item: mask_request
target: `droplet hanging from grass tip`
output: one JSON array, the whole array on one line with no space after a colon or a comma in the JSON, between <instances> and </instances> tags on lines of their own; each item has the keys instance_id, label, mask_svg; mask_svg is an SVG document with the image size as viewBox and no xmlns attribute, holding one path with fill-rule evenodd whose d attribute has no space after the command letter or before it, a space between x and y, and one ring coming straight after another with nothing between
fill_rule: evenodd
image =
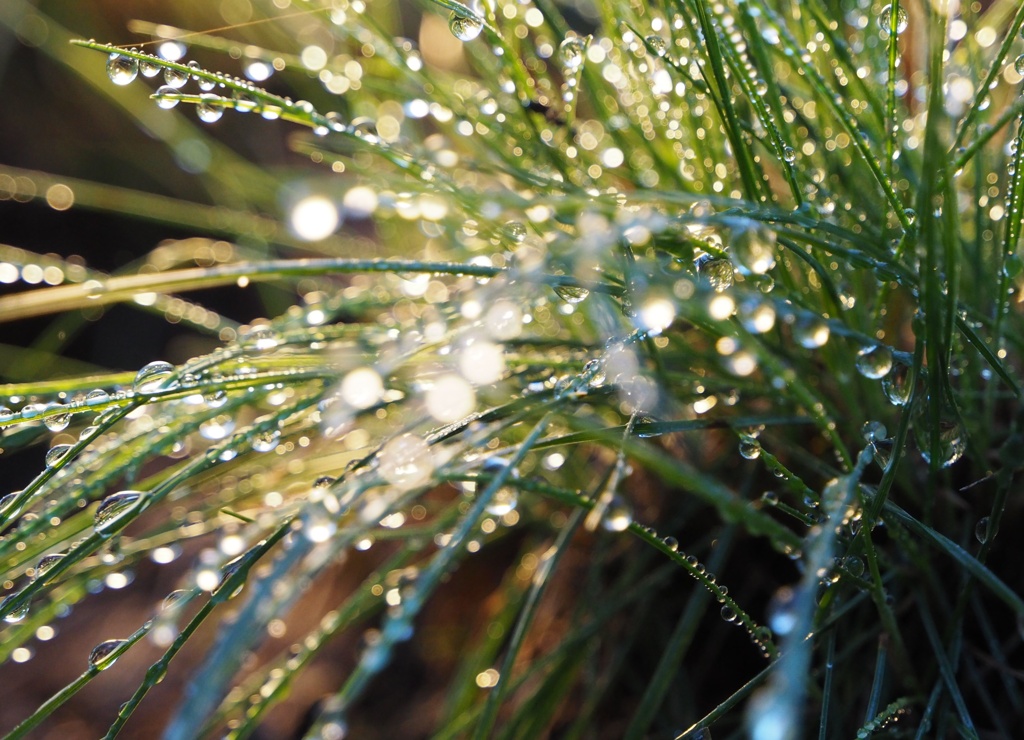
<instances>
[{"instance_id":1,"label":"droplet hanging from grass tip","mask_svg":"<svg viewBox=\"0 0 1024 740\"><path fill-rule=\"evenodd\" d=\"M450 17L449 22L449 27L453 35L461 41L466 42L474 40L481 34L483 27L483 21L478 16L461 14L457 12L453 12Z\"/></svg>"},{"instance_id":2,"label":"droplet hanging from grass tip","mask_svg":"<svg viewBox=\"0 0 1024 740\"><path fill-rule=\"evenodd\" d=\"M569 37L562 41L559 47L559 57L562 63L567 70L575 70L583 64L585 57L585 50L586 44L584 40L578 37Z\"/></svg>"},{"instance_id":3,"label":"droplet hanging from grass tip","mask_svg":"<svg viewBox=\"0 0 1024 740\"><path fill-rule=\"evenodd\" d=\"M109 79L115 84L121 86L127 85L136 79L139 69L138 61L134 58L117 53L112 53L108 58L106 68Z\"/></svg>"}]
</instances>

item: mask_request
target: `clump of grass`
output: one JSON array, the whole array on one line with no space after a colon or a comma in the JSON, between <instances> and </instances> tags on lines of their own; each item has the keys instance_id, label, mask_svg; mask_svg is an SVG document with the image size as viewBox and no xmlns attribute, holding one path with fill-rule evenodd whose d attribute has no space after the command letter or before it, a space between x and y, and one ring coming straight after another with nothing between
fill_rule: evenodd
<instances>
[{"instance_id":1,"label":"clump of grass","mask_svg":"<svg viewBox=\"0 0 1024 740\"><path fill-rule=\"evenodd\" d=\"M81 657L83 673L8 729L18 738L60 715L101 674L131 670L135 689L103 724L111 737L146 720L148 694L185 662L174 711L161 720L165 737L250 736L266 726L310 737L369 736L380 717L409 711L409 697L388 694L384 713L365 699L411 642L432 670L424 706L404 733L442 737L699 737L744 735L754 738L1010 736L1024 713L1016 671L1024 606L1006 537L1024 432L1019 417L1021 148L1024 9L1005 1L975 5L788 2L552 3L435 1L414 14L423 46L403 37L392 7L306 3L267 22L201 33L137 23L154 40L134 47L75 40L49 17L39 47L91 80L107 75L106 94L151 129L212 196L208 204L7 167L0 174L4 195L187 228L196 238L168 242L112 275L72 260L3 247L0 280L40 284L0 295L0 321L55 316L62 337L107 305L127 304L216 339L217 347L173 364L159 357L136 371L69 374L57 335L9 367L0 419L5 452L46 448L37 476L0 500L4 582L2 659L13 673L103 591L174 582L133 630L110 635ZM182 134L193 111L203 125L289 128L294 167L303 157L323 171L320 179L244 161L208 131ZM178 294L265 284L269 318L225 316ZM316 681L336 645L350 645L336 684ZM321 697L301 727L293 692ZM184 41L218 66L189 62ZM339 571L362 574L331 589ZM247 78L226 73L240 58Z\"/></svg>"}]
</instances>

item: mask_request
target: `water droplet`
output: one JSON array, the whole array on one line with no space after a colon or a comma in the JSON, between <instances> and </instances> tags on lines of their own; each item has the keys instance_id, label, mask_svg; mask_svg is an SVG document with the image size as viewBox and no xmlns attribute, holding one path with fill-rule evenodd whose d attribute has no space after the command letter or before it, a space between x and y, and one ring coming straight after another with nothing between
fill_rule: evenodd
<instances>
[{"instance_id":1,"label":"water droplet","mask_svg":"<svg viewBox=\"0 0 1024 740\"><path fill-rule=\"evenodd\" d=\"M845 557L844 566L848 573L858 578L864 574L865 570L865 565L863 560L856 556L851 556Z\"/></svg>"},{"instance_id":2,"label":"water droplet","mask_svg":"<svg viewBox=\"0 0 1024 740\"><path fill-rule=\"evenodd\" d=\"M337 530L337 524L336 517L329 512L322 502L312 503L303 510L301 517L303 535L311 542L318 544L329 541Z\"/></svg>"},{"instance_id":3,"label":"water droplet","mask_svg":"<svg viewBox=\"0 0 1024 740\"><path fill-rule=\"evenodd\" d=\"M612 532L621 532L626 530L632 522L632 513L630 508L626 502L619 496L613 496L606 509L602 523L603 528Z\"/></svg>"},{"instance_id":4,"label":"water droplet","mask_svg":"<svg viewBox=\"0 0 1024 740\"><path fill-rule=\"evenodd\" d=\"M590 290L582 287L566 285L554 286L553 290L558 297L567 303L575 305L580 303L590 296Z\"/></svg>"},{"instance_id":5,"label":"water droplet","mask_svg":"<svg viewBox=\"0 0 1024 740\"><path fill-rule=\"evenodd\" d=\"M961 458L966 450L967 442L966 431L955 412L948 409L941 409L938 421L938 464L943 468L951 466ZM932 462L929 404L928 399L923 398L916 405L913 424L916 443L924 459L928 462Z\"/></svg>"},{"instance_id":6,"label":"water droplet","mask_svg":"<svg viewBox=\"0 0 1024 740\"><path fill-rule=\"evenodd\" d=\"M280 339L276 332L268 326L264 325L260 325L253 328L242 335L239 340L241 345L247 349L262 352L268 351L277 347L280 343Z\"/></svg>"},{"instance_id":7,"label":"water droplet","mask_svg":"<svg viewBox=\"0 0 1024 740\"><path fill-rule=\"evenodd\" d=\"M138 393L146 394L168 389L175 386L170 382L175 372L174 366L167 362L161 361L156 361L148 364L139 370L133 382L133 389Z\"/></svg>"},{"instance_id":8,"label":"water droplet","mask_svg":"<svg viewBox=\"0 0 1024 740\"><path fill-rule=\"evenodd\" d=\"M868 379L880 379L889 373L893 364L892 350L886 345L879 344L860 349L854 362L859 373Z\"/></svg>"},{"instance_id":9,"label":"water droplet","mask_svg":"<svg viewBox=\"0 0 1024 740\"><path fill-rule=\"evenodd\" d=\"M677 539L671 536L666 536L663 541L666 547L673 552L677 552L679 548L679 544Z\"/></svg>"},{"instance_id":10,"label":"water droplet","mask_svg":"<svg viewBox=\"0 0 1024 740\"><path fill-rule=\"evenodd\" d=\"M882 10L878 18L878 23L884 37L888 37L892 24L892 19L893 9L891 4L885 6ZM906 10L901 6L897 8L896 17L896 29L898 33L902 33L908 28L908 16Z\"/></svg>"},{"instance_id":11,"label":"water droplet","mask_svg":"<svg viewBox=\"0 0 1024 740\"><path fill-rule=\"evenodd\" d=\"M22 491L15 491L0 497L0 514L6 519L11 519L19 513L21 507L14 509L14 503Z\"/></svg>"},{"instance_id":12,"label":"water droplet","mask_svg":"<svg viewBox=\"0 0 1024 740\"><path fill-rule=\"evenodd\" d=\"M139 67L137 59L113 52L108 58L106 66L108 76L113 83L121 86L130 84L137 77Z\"/></svg>"},{"instance_id":13,"label":"water droplet","mask_svg":"<svg viewBox=\"0 0 1024 740\"><path fill-rule=\"evenodd\" d=\"M559 57L565 67L569 70L574 70L578 68L582 65L584 60L585 44L582 38L572 37L562 41L559 47Z\"/></svg>"},{"instance_id":14,"label":"water droplet","mask_svg":"<svg viewBox=\"0 0 1024 740\"><path fill-rule=\"evenodd\" d=\"M782 157L785 162L789 164L793 164L796 160L797 154L794 148L789 146L785 146L782 153Z\"/></svg>"},{"instance_id":15,"label":"water droplet","mask_svg":"<svg viewBox=\"0 0 1024 740\"><path fill-rule=\"evenodd\" d=\"M742 326L748 331L754 334L760 334L771 330L775 326L776 312L771 303L755 298L750 298L742 301L738 308L738 317Z\"/></svg>"},{"instance_id":16,"label":"water droplet","mask_svg":"<svg viewBox=\"0 0 1024 740\"><path fill-rule=\"evenodd\" d=\"M34 419L42 414L47 408L45 404L39 403L31 403L24 406L21 411L21 417L26 420Z\"/></svg>"},{"instance_id":17,"label":"water droplet","mask_svg":"<svg viewBox=\"0 0 1024 740\"><path fill-rule=\"evenodd\" d=\"M724 621L731 623L737 621L737 615L734 609L727 605L723 605L720 611L721 616Z\"/></svg>"},{"instance_id":18,"label":"water droplet","mask_svg":"<svg viewBox=\"0 0 1024 740\"><path fill-rule=\"evenodd\" d=\"M258 106L258 101L254 95L236 90L232 94L235 110L242 113L254 111ZM329 119L331 114L327 114Z\"/></svg>"},{"instance_id":19,"label":"water droplet","mask_svg":"<svg viewBox=\"0 0 1024 740\"><path fill-rule=\"evenodd\" d=\"M408 489L427 483L434 471L434 463L432 453L427 443L420 437L410 433L406 433L389 440L378 454L378 469L381 476L389 483L403 489Z\"/></svg>"},{"instance_id":20,"label":"water droplet","mask_svg":"<svg viewBox=\"0 0 1024 740\"><path fill-rule=\"evenodd\" d=\"M975 530L975 536L979 543L984 544L988 541L989 533L989 527L990 519L986 516L978 520Z\"/></svg>"},{"instance_id":21,"label":"water droplet","mask_svg":"<svg viewBox=\"0 0 1024 740\"><path fill-rule=\"evenodd\" d=\"M226 404L228 397L227 391L222 390L218 390L211 393L206 394L203 398L203 400L209 408L219 408Z\"/></svg>"},{"instance_id":22,"label":"water droplet","mask_svg":"<svg viewBox=\"0 0 1024 740\"><path fill-rule=\"evenodd\" d=\"M1020 75L1024 75L1024 54L1021 54L1015 59L1014 66L1015 71Z\"/></svg>"},{"instance_id":23,"label":"water droplet","mask_svg":"<svg viewBox=\"0 0 1024 740\"><path fill-rule=\"evenodd\" d=\"M164 68L164 79L167 86L175 90L182 88L187 82L190 76L186 72L171 68Z\"/></svg>"},{"instance_id":24,"label":"water droplet","mask_svg":"<svg viewBox=\"0 0 1024 740\"><path fill-rule=\"evenodd\" d=\"M527 230L525 225L517 221L507 221L501 228L501 234L514 244L521 244L525 239L527 235Z\"/></svg>"},{"instance_id":25,"label":"water droplet","mask_svg":"<svg viewBox=\"0 0 1024 740\"><path fill-rule=\"evenodd\" d=\"M178 589L169 593L163 600L160 607L161 612L169 610L176 607L183 602L184 598L192 593L189 589Z\"/></svg>"},{"instance_id":26,"label":"water droplet","mask_svg":"<svg viewBox=\"0 0 1024 740\"><path fill-rule=\"evenodd\" d=\"M84 402L86 407L91 407L106 404L110 399L109 393L102 389L94 389L87 394Z\"/></svg>"},{"instance_id":27,"label":"water droplet","mask_svg":"<svg viewBox=\"0 0 1024 740\"><path fill-rule=\"evenodd\" d=\"M116 662L117 658L114 654L126 643L126 640L120 639L111 639L103 642L95 646L90 653L88 660L89 664L94 668L101 670L105 670L111 666Z\"/></svg>"},{"instance_id":28,"label":"water droplet","mask_svg":"<svg viewBox=\"0 0 1024 740\"><path fill-rule=\"evenodd\" d=\"M761 453L761 445L757 439L745 435L740 438L738 449L741 456L748 460L754 460L760 457Z\"/></svg>"},{"instance_id":29,"label":"water droplet","mask_svg":"<svg viewBox=\"0 0 1024 740\"><path fill-rule=\"evenodd\" d=\"M35 579L42 578L60 562L66 556L62 553L52 553L42 557L39 561L35 568Z\"/></svg>"},{"instance_id":30,"label":"water droplet","mask_svg":"<svg viewBox=\"0 0 1024 740\"><path fill-rule=\"evenodd\" d=\"M824 346L829 338L830 330L826 321L820 317L803 315L796 318L793 328L793 336L802 347L809 349L815 349Z\"/></svg>"},{"instance_id":31,"label":"water droplet","mask_svg":"<svg viewBox=\"0 0 1024 740\"><path fill-rule=\"evenodd\" d=\"M143 59L144 60L139 60L139 70L144 77L151 78L158 75L161 69L159 65L151 61Z\"/></svg>"},{"instance_id":32,"label":"water droplet","mask_svg":"<svg viewBox=\"0 0 1024 740\"><path fill-rule=\"evenodd\" d=\"M227 438L235 431L235 421L229 416L223 414L204 421L200 424L199 431L200 435L204 438L213 441L219 441Z\"/></svg>"},{"instance_id":33,"label":"water droplet","mask_svg":"<svg viewBox=\"0 0 1024 740\"><path fill-rule=\"evenodd\" d=\"M883 377L881 385L884 393L892 405L903 406L910 400L912 391L911 372L911 367L900 361L895 361L889 373Z\"/></svg>"},{"instance_id":34,"label":"water droplet","mask_svg":"<svg viewBox=\"0 0 1024 740\"><path fill-rule=\"evenodd\" d=\"M453 35L461 41L466 42L474 40L481 34L483 27L483 20L474 15L472 16L462 15L453 11L450 17L449 22L449 27Z\"/></svg>"},{"instance_id":35,"label":"water droplet","mask_svg":"<svg viewBox=\"0 0 1024 740\"><path fill-rule=\"evenodd\" d=\"M382 378L372 367L361 367L353 370L346 375L342 381L339 392L342 399L353 408L362 410L369 408L376 404L384 394L385 390Z\"/></svg>"},{"instance_id":36,"label":"water droplet","mask_svg":"<svg viewBox=\"0 0 1024 740\"><path fill-rule=\"evenodd\" d=\"M484 510L490 515L500 517L510 513L516 508L518 501L518 495L516 489L506 486L496 491Z\"/></svg>"},{"instance_id":37,"label":"water droplet","mask_svg":"<svg viewBox=\"0 0 1024 740\"><path fill-rule=\"evenodd\" d=\"M44 419L44 424L49 431L54 432L62 431L69 426L71 419L71 414L65 413L51 416Z\"/></svg>"},{"instance_id":38,"label":"water droplet","mask_svg":"<svg viewBox=\"0 0 1024 740\"><path fill-rule=\"evenodd\" d=\"M867 421L862 425L861 432L862 436L866 442L872 443L878 440L882 440L886 439L887 429L883 423L878 421Z\"/></svg>"},{"instance_id":39,"label":"water droplet","mask_svg":"<svg viewBox=\"0 0 1024 740\"><path fill-rule=\"evenodd\" d=\"M95 511L94 518L94 529L102 538L110 537L139 512L143 509L147 502L147 494L139 491L126 490L106 497Z\"/></svg>"},{"instance_id":40,"label":"water droplet","mask_svg":"<svg viewBox=\"0 0 1024 740\"><path fill-rule=\"evenodd\" d=\"M29 607L28 603L11 611L7 612L7 609L12 601L17 598L18 594L12 594L4 599L0 604L0 612L6 612L3 618L6 623L16 623L22 621L27 615L29 611Z\"/></svg>"},{"instance_id":41,"label":"water droplet","mask_svg":"<svg viewBox=\"0 0 1024 740\"><path fill-rule=\"evenodd\" d=\"M250 443L253 450L257 452L268 452L272 451L276 448L281 436L280 430L275 429L266 431L255 434L251 439Z\"/></svg>"},{"instance_id":42,"label":"water droplet","mask_svg":"<svg viewBox=\"0 0 1024 740\"><path fill-rule=\"evenodd\" d=\"M55 467L65 459L72 448L72 444L58 444L49 449L45 456L45 464L47 468L51 468Z\"/></svg>"},{"instance_id":43,"label":"water droplet","mask_svg":"<svg viewBox=\"0 0 1024 740\"><path fill-rule=\"evenodd\" d=\"M223 116L223 105L220 97L216 95L203 93L200 97L200 101L196 107L196 112L199 119L206 123L212 123L217 121Z\"/></svg>"},{"instance_id":44,"label":"water droplet","mask_svg":"<svg viewBox=\"0 0 1024 740\"><path fill-rule=\"evenodd\" d=\"M779 503L779 497L777 492L769 490L764 492L761 497L761 501L767 505L774 506Z\"/></svg>"},{"instance_id":45,"label":"water droplet","mask_svg":"<svg viewBox=\"0 0 1024 740\"><path fill-rule=\"evenodd\" d=\"M734 266L730 260L722 258L715 258L708 255L697 260L698 275L711 287L718 292L723 292L734 284Z\"/></svg>"},{"instance_id":46,"label":"water droplet","mask_svg":"<svg viewBox=\"0 0 1024 740\"><path fill-rule=\"evenodd\" d=\"M158 97L156 101L157 106L163 109L172 109L178 105L179 100L175 98L162 98ZM160 86L156 91L156 95L159 96L179 94L179 92L174 86L168 85Z\"/></svg>"},{"instance_id":47,"label":"water droplet","mask_svg":"<svg viewBox=\"0 0 1024 740\"><path fill-rule=\"evenodd\" d=\"M646 39L647 44L659 57L663 57L667 53L668 45L666 41L663 37L656 35L648 35Z\"/></svg>"},{"instance_id":48,"label":"water droplet","mask_svg":"<svg viewBox=\"0 0 1024 740\"><path fill-rule=\"evenodd\" d=\"M745 219L744 225L738 228L733 226L730 242L730 254L737 269L744 275L759 275L768 272L776 264L776 233L761 223Z\"/></svg>"}]
</instances>

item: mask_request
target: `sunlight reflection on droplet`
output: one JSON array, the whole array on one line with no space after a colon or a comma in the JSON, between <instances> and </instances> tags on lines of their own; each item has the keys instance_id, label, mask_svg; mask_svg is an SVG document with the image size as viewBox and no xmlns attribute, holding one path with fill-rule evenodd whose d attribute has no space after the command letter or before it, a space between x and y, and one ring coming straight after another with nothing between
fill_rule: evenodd
<instances>
[{"instance_id":1,"label":"sunlight reflection on droplet","mask_svg":"<svg viewBox=\"0 0 1024 740\"><path fill-rule=\"evenodd\" d=\"M502 346L486 341L476 341L461 350L458 356L458 364L460 373L468 380L475 385L483 385L496 382L503 377L505 370L505 360Z\"/></svg>"},{"instance_id":2,"label":"sunlight reflection on droplet","mask_svg":"<svg viewBox=\"0 0 1024 740\"><path fill-rule=\"evenodd\" d=\"M331 235L339 225L340 217L337 209L330 199L321 195L310 195L296 202L291 211L289 218L290 227L294 234L301 239L308 241L318 241Z\"/></svg>"},{"instance_id":3,"label":"sunlight reflection on droplet","mask_svg":"<svg viewBox=\"0 0 1024 740\"><path fill-rule=\"evenodd\" d=\"M447 374L437 379L426 393L425 401L428 412L436 419L443 423L447 423L459 420L469 414L474 408L476 404L476 394L472 386L463 378L453 374Z\"/></svg>"},{"instance_id":4,"label":"sunlight reflection on droplet","mask_svg":"<svg viewBox=\"0 0 1024 740\"><path fill-rule=\"evenodd\" d=\"M370 367L360 367L347 374L341 384L340 394L343 400L351 406L357 409L365 409L374 405L382 397L384 390L383 382L379 374Z\"/></svg>"}]
</instances>

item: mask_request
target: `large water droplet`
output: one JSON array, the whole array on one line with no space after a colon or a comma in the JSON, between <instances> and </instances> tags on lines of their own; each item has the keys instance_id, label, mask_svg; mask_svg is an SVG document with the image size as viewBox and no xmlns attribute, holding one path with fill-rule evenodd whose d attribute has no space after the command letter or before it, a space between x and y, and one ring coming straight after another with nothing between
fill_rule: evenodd
<instances>
[{"instance_id":1,"label":"large water droplet","mask_svg":"<svg viewBox=\"0 0 1024 740\"><path fill-rule=\"evenodd\" d=\"M1020 75L1024 75L1024 54L1021 54L1015 59L1014 66L1015 71Z\"/></svg>"},{"instance_id":2,"label":"large water droplet","mask_svg":"<svg viewBox=\"0 0 1024 740\"><path fill-rule=\"evenodd\" d=\"M166 85L175 90L182 88L187 82L189 78L189 74L186 72L170 68L164 68L164 78Z\"/></svg>"},{"instance_id":3,"label":"large water droplet","mask_svg":"<svg viewBox=\"0 0 1024 740\"><path fill-rule=\"evenodd\" d=\"M42 557L39 561L35 568L35 579L42 578L60 562L66 556L62 553L52 553Z\"/></svg>"},{"instance_id":4,"label":"large water droplet","mask_svg":"<svg viewBox=\"0 0 1024 740\"><path fill-rule=\"evenodd\" d=\"M771 330L775 326L776 312L771 303L755 298L749 298L740 303L738 310L738 317L742 326L748 331L754 334L760 334Z\"/></svg>"},{"instance_id":5,"label":"large water droplet","mask_svg":"<svg viewBox=\"0 0 1024 740\"><path fill-rule=\"evenodd\" d=\"M632 512L628 504L621 497L617 496L613 496L606 509L602 522L603 528L609 531L616 532L621 532L626 530L632 522Z\"/></svg>"},{"instance_id":6,"label":"large water droplet","mask_svg":"<svg viewBox=\"0 0 1024 740\"><path fill-rule=\"evenodd\" d=\"M499 489L492 497L485 509L488 514L500 517L510 513L516 508L518 501L518 496L517 492L514 488L505 486Z\"/></svg>"},{"instance_id":7,"label":"large water droplet","mask_svg":"<svg viewBox=\"0 0 1024 740\"><path fill-rule=\"evenodd\" d=\"M557 296L567 303L575 305L585 300L590 294L589 290L582 287L566 285L560 285L553 288Z\"/></svg>"},{"instance_id":8,"label":"large water droplet","mask_svg":"<svg viewBox=\"0 0 1024 740\"><path fill-rule=\"evenodd\" d=\"M428 444L421 437L407 433L395 437L385 444L378 455L378 469L381 476L389 483L403 489L412 488L428 482L434 470L433 456Z\"/></svg>"},{"instance_id":9,"label":"large water droplet","mask_svg":"<svg viewBox=\"0 0 1024 740\"><path fill-rule=\"evenodd\" d=\"M733 227L730 243L730 254L738 270L745 275L759 275L768 272L776 264L776 233L763 224L755 221L746 220L742 227Z\"/></svg>"},{"instance_id":10,"label":"large water droplet","mask_svg":"<svg viewBox=\"0 0 1024 740\"><path fill-rule=\"evenodd\" d=\"M29 604L26 603L22 606L10 611L6 611L11 602L19 595L13 594L4 599L0 604L0 612L6 612L3 618L6 623L16 623L22 621L27 615L29 611Z\"/></svg>"},{"instance_id":11,"label":"large water droplet","mask_svg":"<svg viewBox=\"0 0 1024 740\"><path fill-rule=\"evenodd\" d=\"M570 70L575 70L583 64L585 56L585 44L583 39L576 37L571 37L562 41L559 47L559 57L566 68Z\"/></svg>"},{"instance_id":12,"label":"large water droplet","mask_svg":"<svg viewBox=\"0 0 1024 740\"><path fill-rule=\"evenodd\" d=\"M156 100L157 106L163 109L171 109L177 106L180 100L173 98L162 98L158 97ZM166 85L159 87L156 91L156 95L159 96L178 94L179 92L176 88L170 85Z\"/></svg>"},{"instance_id":13,"label":"large water droplet","mask_svg":"<svg viewBox=\"0 0 1024 740\"><path fill-rule=\"evenodd\" d=\"M668 45L666 41L663 37L656 35L650 35L645 38L648 45L658 56L663 57L667 53Z\"/></svg>"},{"instance_id":14,"label":"large water droplet","mask_svg":"<svg viewBox=\"0 0 1024 740\"><path fill-rule=\"evenodd\" d=\"M758 440L749 436L745 435L740 438L738 449L741 456L749 460L754 460L760 457L761 453L761 446Z\"/></svg>"},{"instance_id":15,"label":"large water droplet","mask_svg":"<svg viewBox=\"0 0 1024 740\"><path fill-rule=\"evenodd\" d=\"M793 328L793 336L802 347L809 349L815 349L824 346L829 338L830 330L826 321L820 317L803 315L796 318Z\"/></svg>"},{"instance_id":16,"label":"large water droplet","mask_svg":"<svg viewBox=\"0 0 1024 740\"><path fill-rule=\"evenodd\" d=\"M961 458L966 450L967 442L966 431L954 411L943 409L940 413L938 421L938 441L937 460L941 468L950 467ZM929 405L928 399L922 398L920 402L915 404L914 427L915 440L923 458L931 464L932 458Z\"/></svg>"},{"instance_id":17,"label":"large water droplet","mask_svg":"<svg viewBox=\"0 0 1024 740\"><path fill-rule=\"evenodd\" d=\"M911 367L900 361L894 361L890 371L883 379L881 384L884 393L892 405L903 406L910 400L912 391L911 372Z\"/></svg>"},{"instance_id":18,"label":"large water droplet","mask_svg":"<svg viewBox=\"0 0 1024 740\"><path fill-rule=\"evenodd\" d=\"M147 494L139 491L126 490L109 496L104 499L96 510L94 516L94 528L97 534L105 538L111 536L123 526L137 513L143 509L147 501Z\"/></svg>"},{"instance_id":19,"label":"large water droplet","mask_svg":"<svg viewBox=\"0 0 1024 740\"><path fill-rule=\"evenodd\" d=\"M866 442L870 443L879 440L886 439L887 433L887 428L882 422L876 421L867 421L862 425L861 432L862 436Z\"/></svg>"},{"instance_id":20,"label":"large water droplet","mask_svg":"<svg viewBox=\"0 0 1024 740\"><path fill-rule=\"evenodd\" d=\"M217 121L223 116L223 104L219 96L212 94L205 93L200 96L200 101L196 107L196 113L200 120L206 123L212 123Z\"/></svg>"},{"instance_id":21,"label":"large water droplet","mask_svg":"<svg viewBox=\"0 0 1024 740\"><path fill-rule=\"evenodd\" d=\"M891 4L885 6L880 13L878 20L879 27L882 32L883 37L888 37L891 30L893 19L893 8ZM898 33L902 33L908 28L908 14L901 5L896 12L896 29Z\"/></svg>"},{"instance_id":22,"label":"large water droplet","mask_svg":"<svg viewBox=\"0 0 1024 740\"><path fill-rule=\"evenodd\" d=\"M135 79L138 73L139 67L137 60L133 58L117 53L112 53L108 58L106 66L108 76L113 83L119 85L128 85Z\"/></svg>"},{"instance_id":23,"label":"large water droplet","mask_svg":"<svg viewBox=\"0 0 1024 740\"><path fill-rule=\"evenodd\" d=\"M95 646L90 653L88 660L89 664L94 668L101 670L105 670L111 666L116 662L117 658L114 654L127 642L122 639L111 639L103 642Z\"/></svg>"},{"instance_id":24,"label":"large water droplet","mask_svg":"<svg viewBox=\"0 0 1024 740\"><path fill-rule=\"evenodd\" d=\"M151 78L157 76L161 69L159 65L151 61L143 59L144 60L139 60L139 70L142 75L147 78Z\"/></svg>"},{"instance_id":25,"label":"large water droplet","mask_svg":"<svg viewBox=\"0 0 1024 740\"><path fill-rule=\"evenodd\" d=\"M714 258L708 254L697 260L698 275L712 288L718 292L723 292L734 284L734 266L730 260L722 258Z\"/></svg>"},{"instance_id":26,"label":"large water droplet","mask_svg":"<svg viewBox=\"0 0 1024 740\"><path fill-rule=\"evenodd\" d=\"M20 507L14 509L14 503L22 491L15 491L0 497L0 515L7 519L13 519L20 511Z\"/></svg>"},{"instance_id":27,"label":"large water droplet","mask_svg":"<svg viewBox=\"0 0 1024 740\"><path fill-rule=\"evenodd\" d=\"M85 405L91 407L105 404L111 399L107 391L103 389L94 389L87 394L85 400Z\"/></svg>"},{"instance_id":28,"label":"large water droplet","mask_svg":"<svg viewBox=\"0 0 1024 740\"><path fill-rule=\"evenodd\" d=\"M989 535L989 527L990 519L986 516L978 520L975 529L975 536L979 543L984 544L988 541Z\"/></svg>"},{"instance_id":29,"label":"large water droplet","mask_svg":"<svg viewBox=\"0 0 1024 740\"><path fill-rule=\"evenodd\" d=\"M507 221L501 228L501 234L514 244L521 244L525 239L527 235L527 230L524 224L518 221Z\"/></svg>"},{"instance_id":30,"label":"large water droplet","mask_svg":"<svg viewBox=\"0 0 1024 740\"><path fill-rule=\"evenodd\" d=\"M878 379L887 375L891 370L893 363L892 349L885 345L879 344L859 349L855 362L856 368L860 374L869 379Z\"/></svg>"},{"instance_id":31,"label":"large water droplet","mask_svg":"<svg viewBox=\"0 0 1024 740\"><path fill-rule=\"evenodd\" d=\"M156 361L148 364L139 370L133 382L133 387L136 392L144 394L156 392L174 387L169 382L175 371L174 366L167 362L161 361Z\"/></svg>"},{"instance_id":32,"label":"large water droplet","mask_svg":"<svg viewBox=\"0 0 1024 740\"><path fill-rule=\"evenodd\" d=\"M45 464L47 468L51 468L55 467L65 459L72 448L72 444L58 444L49 449L45 456Z\"/></svg>"},{"instance_id":33,"label":"large water droplet","mask_svg":"<svg viewBox=\"0 0 1024 740\"><path fill-rule=\"evenodd\" d=\"M461 41L466 42L476 39L482 31L483 27L483 21L479 17L464 15L454 12L450 15L449 24L449 28L454 36Z\"/></svg>"},{"instance_id":34,"label":"large water droplet","mask_svg":"<svg viewBox=\"0 0 1024 740\"><path fill-rule=\"evenodd\" d=\"M44 419L44 424L49 431L56 432L62 431L69 426L71 419L71 414L66 413L58 414L57 415L49 416Z\"/></svg>"}]
</instances>

